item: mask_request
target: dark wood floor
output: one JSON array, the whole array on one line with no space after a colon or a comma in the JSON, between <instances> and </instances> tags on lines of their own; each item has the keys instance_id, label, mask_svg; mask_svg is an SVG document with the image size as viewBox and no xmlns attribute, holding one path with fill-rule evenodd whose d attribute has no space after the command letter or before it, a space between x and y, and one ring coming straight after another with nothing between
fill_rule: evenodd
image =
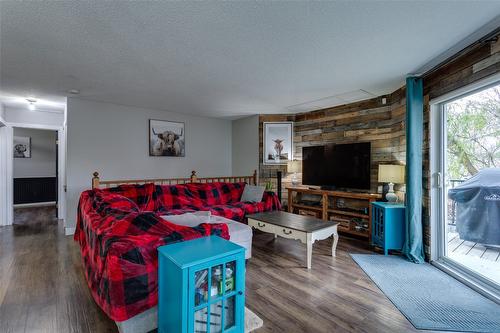
<instances>
[{"instance_id":1,"label":"dark wood floor","mask_svg":"<svg viewBox=\"0 0 500 333\"><path fill-rule=\"evenodd\" d=\"M247 266L247 276L246 305L264 320L264 327L257 332L413 332L417 331L380 291L351 259L348 253L369 253L368 249L360 243L340 237L336 259L330 256L331 240L317 242L314 246L312 270L304 269L306 247L297 242L280 238L275 241L272 235L256 232L254 236L253 255ZM70 236L64 236L63 226L54 217L55 212L46 208L35 212L29 212L30 216L18 216L17 225L0 228L0 332L117 332L117 328L94 303L84 279L78 248Z\"/></svg>"}]
</instances>

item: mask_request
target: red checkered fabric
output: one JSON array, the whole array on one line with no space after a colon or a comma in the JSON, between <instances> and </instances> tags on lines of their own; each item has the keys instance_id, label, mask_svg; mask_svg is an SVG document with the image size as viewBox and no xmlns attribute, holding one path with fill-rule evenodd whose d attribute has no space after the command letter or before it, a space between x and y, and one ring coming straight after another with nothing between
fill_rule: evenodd
<instances>
[{"instance_id":1,"label":"red checkered fabric","mask_svg":"<svg viewBox=\"0 0 500 333\"><path fill-rule=\"evenodd\" d=\"M108 191L104 191L96 190L94 193L94 201L93 206L94 210L102 216L112 215L121 212L125 213L134 212L139 212L140 210L138 205L133 201L125 196L114 193Z\"/></svg>"},{"instance_id":2,"label":"red checkered fabric","mask_svg":"<svg viewBox=\"0 0 500 333\"><path fill-rule=\"evenodd\" d=\"M157 262L157 248L162 245L193 239L210 235L218 235L229 240L227 224L201 224L194 228L179 226L164 220L155 213L124 209L125 204L114 211L112 208L101 210L94 208L99 205L109 206L118 202L116 195L103 194L96 191L85 191L81 196L78 209L77 224L74 239L79 242L87 281L95 301L110 318L116 321L126 320L156 305L158 300ZM105 199L112 199L113 203L109 205Z\"/></svg>"},{"instance_id":3,"label":"red checkered fabric","mask_svg":"<svg viewBox=\"0 0 500 333\"><path fill-rule=\"evenodd\" d=\"M206 211L210 211L212 215L222 216L223 217L236 221L242 222L244 218L245 214L245 211L241 208L229 205L215 205L211 206L207 206L201 209L201 210Z\"/></svg>"},{"instance_id":4,"label":"red checkered fabric","mask_svg":"<svg viewBox=\"0 0 500 333\"><path fill-rule=\"evenodd\" d=\"M97 190L106 193L112 193L120 195L130 199L136 203L141 211L154 211L156 208L156 199L157 195L154 183L148 183L142 185L132 184L128 184L120 185L116 187Z\"/></svg>"},{"instance_id":5,"label":"red checkered fabric","mask_svg":"<svg viewBox=\"0 0 500 333\"><path fill-rule=\"evenodd\" d=\"M203 204L204 206L223 205L228 204L239 201L242 195L244 188L245 184L244 182L236 183L231 183L215 182L213 183L193 183L184 185L188 188L195 198L199 199Z\"/></svg>"},{"instance_id":6,"label":"red checkered fabric","mask_svg":"<svg viewBox=\"0 0 500 333\"><path fill-rule=\"evenodd\" d=\"M247 214L282 209L276 194L266 191L261 202L240 202L245 183L210 183L203 184L166 185L156 186L152 184L138 185L124 185L114 188L82 192L78 208L77 225L74 238L80 245L87 281L95 300L108 316L115 321L126 320L156 305L157 301L157 247L163 245L210 235L218 235L229 240L227 224L202 224L193 228L176 225L162 219L160 215L175 215L202 210L210 210L212 214L243 222Z\"/></svg>"},{"instance_id":7,"label":"red checkered fabric","mask_svg":"<svg viewBox=\"0 0 500 333\"><path fill-rule=\"evenodd\" d=\"M192 191L186 185L182 185L156 185L156 210L161 210L165 212L172 210L177 210L182 209L186 207L194 207L194 209L198 208L203 206L203 202L198 198L200 197L194 195Z\"/></svg>"}]
</instances>

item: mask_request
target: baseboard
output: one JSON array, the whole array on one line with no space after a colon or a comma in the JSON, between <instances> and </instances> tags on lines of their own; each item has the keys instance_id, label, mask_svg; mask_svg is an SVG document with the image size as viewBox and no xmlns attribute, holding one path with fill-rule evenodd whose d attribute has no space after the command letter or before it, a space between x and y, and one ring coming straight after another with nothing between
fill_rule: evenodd
<instances>
[{"instance_id":1,"label":"baseboard","mask_svg":"<svg viewBox=\"0 0 500 333\"><path fill-rule=\"evenodd\" d=\"M76 228L74 227L65 227L65 234L66 236L73 235L75 232Z\"/></svg>"},{"instance_id":2,"label":"baseboard","mask_svg":"<svg viewBox=\"0 0 500 333\"><path fill-rule=\"evenodd\" d=\"M14 204L13 207L16 208L21 208L36 207L40 207L51 206L56 205L56 202L54 201L50 202L44 202L34 203L18 204Z\"/></svg>"}]
</instances>

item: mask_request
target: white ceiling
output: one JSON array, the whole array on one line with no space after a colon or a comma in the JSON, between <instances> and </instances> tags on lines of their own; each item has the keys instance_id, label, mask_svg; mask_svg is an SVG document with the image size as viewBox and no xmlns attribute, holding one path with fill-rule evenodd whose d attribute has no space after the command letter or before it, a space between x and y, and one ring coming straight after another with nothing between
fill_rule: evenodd
<instances>
[{"instance_id":1,"label":"white ceiling","mask_svg":"<svg viewBox=\"0 0 500 333\"><path fill-rule=\"evenodd\" d=\"M1 69L1 89L4 96L23 97L31 96L63 105L69 89L81 89L80 98L194 114L223 117L235 117L250 114L304 111L391 92L401 86L406 74L414 72L500 14L500 1L432 1L268 2L103 2L35 2L1 1L0 5Z\"/></svg>"}]
</instances>

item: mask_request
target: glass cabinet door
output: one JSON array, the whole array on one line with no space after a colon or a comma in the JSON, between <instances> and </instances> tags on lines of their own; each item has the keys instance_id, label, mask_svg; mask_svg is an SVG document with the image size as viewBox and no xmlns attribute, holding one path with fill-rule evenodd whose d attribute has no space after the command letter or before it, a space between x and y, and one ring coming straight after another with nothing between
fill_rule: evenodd
<instances>
[{"instance_id":1,"label":"glass cabinet door","mask_svg":"<svg viewBox=\"0 0 500 333\"><path fill-rule=\"evenodd\" d=\"M199 306L201 304L207 303L208 299L207 289L208 281L208 269L202 269L204 270L197 271L195 274L195 283L194 281L195 289L195 303L194 301L195 306Z\"/></svg>"},{"instance_id":2,"label":"glass cabinet door","mask_svg":"<svg viewBox=\"0 0 500 333\"><path fill-rule=\"evenodd\" d=\"M208 320L208 307L204 307L200 309L195 311L194 316L194 332L208 332L207 326Z\"/></svg>"},{"instance_id":3,"label":"glass cabinet door","mask_svg":"<svg viewBox=\"0 0 500 333\"><path fill-rule=\"evenodd\" d=\"M195 306L191 310L194 315L193 320L193 332L198 333L206 332L209 333L221 333L235 328L238 323L236 319L238 314L237 310L238 298L243 294L237 290L242 288L237 285L236 276L236 271L238 268L236 259L224 263L216 264L210 267L195 270L194 275L194 293L190 297L194 298L189 302Z\"/></svg>"},{"instance_id":4,"label":"glass cabinet door","mask_svg":"<svg viewBox=\"0 0 500 333\"><path fill-rule=\"evenodd\" d=\"M236 325L236 319L235 321L236 313L236 306L235 297L237 296L231 296L224 300L224 315L225 319L224 324L224 330L228 330Z\"/></svg>"}]
</instances>

